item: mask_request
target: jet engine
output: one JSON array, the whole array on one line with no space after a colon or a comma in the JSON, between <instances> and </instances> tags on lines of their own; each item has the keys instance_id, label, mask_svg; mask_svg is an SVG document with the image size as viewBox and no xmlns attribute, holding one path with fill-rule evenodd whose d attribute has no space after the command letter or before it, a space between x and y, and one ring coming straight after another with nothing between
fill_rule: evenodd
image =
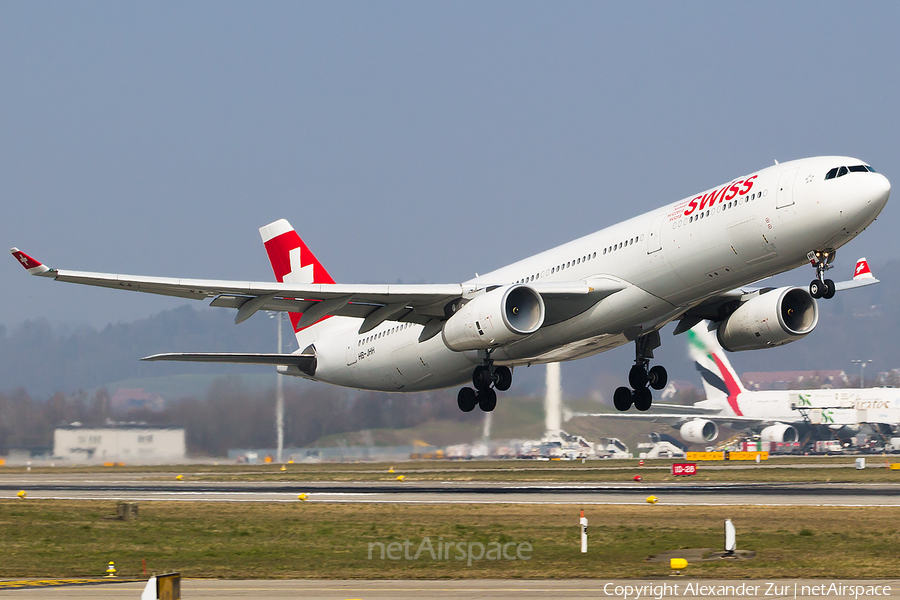
<instances>
[{"instance_id":1,"label":"jet engine","mask_svg":"<svg viewBox=\"0 0 900 600\"><path fill-rule=\"evenodd\" d=\"M803 338L815 328L818 320L818 310L816 302L805 288L793 287L783 287L765 292L741 304L737 310L720 323L717 334L718 340L722 347L731 352L759 349L783 345Z\"/></svg>"},{"instance_id":2,"label":"jet engine","mask_svg":"<svg viewBox=\"0 0 900 600\"><path fill-rule=\"evenodd\" d=\"M714 421L703 419L693 419L682 425L680 429L680 435L686 441L693 443L703 443L712 441L716 439L718 435L718 428Z\"/></svg>"},{"instance_id":3,"label":"jet engine","mask_svg":"<svg viewBox=\"0 0 900 600\"><path fill-rule=\"evenodd\" d=\"M444 324L442 336L447 347L456 351L481 350L500 346L525 337L537 331L544 322L545 310L543 299L537 291L527 285L512 285L498 288L478 296L461 306Z\"/></svg>"},{"instance_id":4,"label":"jet engine","mask_svg":"<svg viewBox=\"0 0 900 600\"><path fill-rule=\"evenodd\" d=\"M766 427L760 432L760 441L764 442L793 443L799 441L799 436L797 430L792 426L782 423L776 423Z\"/></svg>"}]
</instances>

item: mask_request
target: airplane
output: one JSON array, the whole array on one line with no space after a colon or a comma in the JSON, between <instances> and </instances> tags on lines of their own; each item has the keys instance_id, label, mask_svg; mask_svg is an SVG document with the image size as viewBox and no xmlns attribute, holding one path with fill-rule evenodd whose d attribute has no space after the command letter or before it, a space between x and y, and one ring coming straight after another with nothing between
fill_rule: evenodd
<instances>
[{"instance_id":1,"label":"airplane","mask_svg":"<svg viewBox=\"0 0 900 600\"><path fill-rule=\"evenodd\" d=\"M648 411L652 403L652 389L664 389L668 374L662 365L649 366L663 326L678 319L675 333L683 333L704 318L719 322L719 336L727 350L738 351L782 345L803 338L818 324L817 298L832 298L836 284L825 276L838 250L868 227L883 209L891 193L888 179L857 158L831 156L802 159L767 167L462 283L402 285L337 284L285 219L259 229L278 283L183 279L54 270L14 247L10 252L31 274L59 281L202 300L212 298L211 306L235 308L237 324L261 310L289 312L299 346L292 354L212 353L166 353L143 359L276 365L279 373L360 389L397 392L417 392L463 385L456 398L461 411L493 411L499 392L511 387L514 367L582 358L633 342L636 350L628 387L619 387L613 396L616 409ZM809 261L817 274L808 287L743 290L743 286L795 268Z\"/></svg>"},{"instance_id":2,"label":"airplane","mask_svg":"<svg viewBox=\"0 0 900 600\"><path fill-rule=\"evenodd\" d=\"M803 439L846 439L864 431L882 436L900 428L900 388L862 388L750 391L745 388L718 341L715 325L703 320L687 332L688 351L701 378L706 398L690 406L656 403L653 412L639 414L607 413L578 413L572 416L589 416L619 419L639 419L665 423L678 430L684 440L693 443L708 443L717 440L719 425L758 433L762 442L795 443ZM848 289L877 282L863 257L857 264L854 278L837 289Z\"/></svg>"}]
</instances>

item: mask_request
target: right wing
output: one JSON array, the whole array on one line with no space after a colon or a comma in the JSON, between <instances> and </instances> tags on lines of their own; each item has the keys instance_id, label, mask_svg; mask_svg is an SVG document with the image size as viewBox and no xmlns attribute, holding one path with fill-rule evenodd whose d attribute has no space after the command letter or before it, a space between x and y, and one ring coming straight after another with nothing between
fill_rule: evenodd
<instances>
[{"instance_id":1,"label":"right wing","mask_svg":"<svg viewBox=\"0 0 900 600\"><path fill-rule=\"evenodd\" d=\"M684 313L672 334L677 335L690 329L702 320L719 321L723 318L722 314L727 312L729 305L733 308L760 293L764 293L774 288L745 288L737 289L713 296L694 306ZM835 291L843 291L880 283L873 275L868 265L867 260L863 257L857 261L852 279L835 283Z\"/></svg>"},{"instance_id":2,"label":"right wing","mask_svg":"<svg viewBox=\"0 0 900 600\"><path fill-rule=\"evenodd\" d=\"M640 413L574 413L574 417L594 417L624 420L640 420L664 423L674 427L696 419L704 419L729 426L738 426L731 428L753 427L782 421L763 419L756 417L732 416L723 415L723 416L691 412L691 407L681 406L681 410L688 409L681 413L648 412ZM654 403L653 408L658 407Z\"/></svg>"}]
</instances>

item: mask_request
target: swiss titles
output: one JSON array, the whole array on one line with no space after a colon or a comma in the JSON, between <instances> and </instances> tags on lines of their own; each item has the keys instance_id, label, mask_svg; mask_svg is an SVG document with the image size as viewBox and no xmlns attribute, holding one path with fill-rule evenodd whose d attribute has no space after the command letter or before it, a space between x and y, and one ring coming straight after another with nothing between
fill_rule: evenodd
<instances>
[{"instance_id":1,"label":"swiss titles","mask_svg":"<svg viewBox=\"0 0 900 600\"><path fill-rule=\"evenodd\" d=\"M715 189L703 195L697 196L690 201L683 215L688 216L698 210L702 211L717 204L731 200L737 196L747 194L752 188L757 175L753 175L745 179L737 180L720 188Z\"/></svg>"}]
</instances>

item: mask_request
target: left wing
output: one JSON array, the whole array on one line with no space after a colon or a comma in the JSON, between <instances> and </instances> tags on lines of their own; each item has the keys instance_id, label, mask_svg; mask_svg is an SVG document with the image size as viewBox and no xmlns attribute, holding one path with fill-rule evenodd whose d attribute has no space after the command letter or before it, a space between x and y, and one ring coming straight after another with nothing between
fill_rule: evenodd
<instances>
[{"instance_id":1,"label":"left wing","mask_svg":"<svg viewBox=\"0 0 900 600\"><path fill-rule=\"evenodd\" d=\"M376 284L310 284L166 278L60 270L49 268L15 247L9 251L31 274L66 282L200 300L212 297L211 306L234 308L238 310L235 322L240 323L260 310L304 313L299 326L313 323L328 315L363 318L360 334L373 329L386 320L418 323L426 326L423 332L424 340L437 334L443 322L451 316L458 303L499 286L480 287L457 284L380 285ZM548 311L545 324L562 321L583 312L604 298L625 288L625 283L611 278L598 278L585 281L553 283L527 283L541 295Z\"/></svg>"}]
</instances>

